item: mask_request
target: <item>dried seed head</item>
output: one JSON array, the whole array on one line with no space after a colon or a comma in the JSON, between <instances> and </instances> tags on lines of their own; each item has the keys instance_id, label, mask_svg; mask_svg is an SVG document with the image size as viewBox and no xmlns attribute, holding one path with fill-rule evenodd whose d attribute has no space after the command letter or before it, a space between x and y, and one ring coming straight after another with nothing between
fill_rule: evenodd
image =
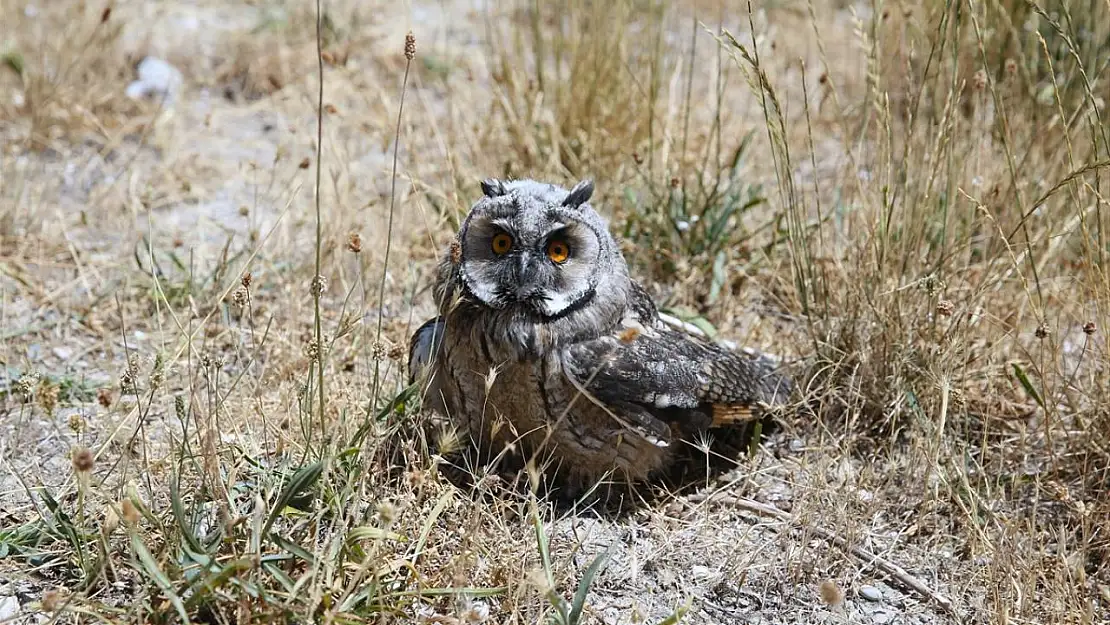
<instances>
[{"instance_id":1,"label":"dried seed head","mask_svg":"<svg viewBox=\"0 0 1110 625\"><path fill-rule=\"evenodd\" d=\"M137 525L140 519L140 515L139 511L132 501L128 498L124 498L120 503L121 512L124 522L131 526Z\"/></svg>"},{"instance_id":2,"label":"dried seed head","mask_svg":"<svg viewBox=\"0 0 1110 625\"><path fill-rule=\"evenodd\" d=\"M1039 324L1035 331L1036 338L1041 339L1045 339L1049 334L1049 327L1047 323L1041 322L1043 323Z\"/></svg>"},{"instance_id":3,"label":"dried seed head","mask_svg":"<svg viewBox=\"0 0 1110 625\"><path fill-rule=\"evenodd\" d=\"M94 468L95 459L91 451L83 447L77 447L72 452L71 459L72 465L75 471L80 474L86 474Z\"/></svg>"},{"instance_id":4,"label":"dried seed head","mask_svg":"<svg viewBox=\"0 0 1110 625\"><path fill-rule=\"evenodd\" d=\"M936 311L938 315L948 317L952 315L954 311L954 304L949 300L940 300L936 306Z\"/></svg>"},{"instance_id":5,"label":"dried seed head","mask_svg":"<svg viewBox=\"0 0 1110 625\"><path fill-rule=\"evenodd\" d=\"M104 510L103 529L107 535L111 535L119 527L120 518L112 505L106 505Z\"/></svg>"},{"instance_id":6,"label":"dried seed head","mask_svg":"<svg viewBox=\"0 0 1110 625\"><path fill-rule=\"evenodd\" d=\"M100 405L105 408L109 408L113 402L112 391L110 388L105 387L97 390L97 400Z\"/></svg>"},{"instance_id":7,"label":"dried seed head","mask_svg":"<svg viewBox=\"0 0 1110 625\"><path fill-rule=\"evenodd\" d=\"M1083 328L1083 332L1088 336L1092 335L1096 333L1097 329L1096 323L1093 321L1089 321L1084 324Z\"/></svg>"},{"instance_id":8,"label":"dried seed head","mask_svg":"<svg viewBox=\"0 0 1110 625\"><path fill-rule=\"evenodd\" d=\"M371 357L373 361L380 362L386 359L389 349L388 342L383 339L374 342L371 348Z\"/></svg>"},{"instance_id":9,"label":"dried seed head","mask_svg":"<svg viewBox=\"0 0 1110 625\"><path fill-rule=\"evenodd\" d=\"M844 599L844 594L841 588L832 580L825 580L820 585L819 590L821 598L827 605L834 606L840 605Z\"/></svg>"},{"instance_id":10,"label":"dried seed head","mask_svg":"<svg viewBox=\"0 0 1110 625\"><path fill-rule=\"evenodd\" d=\"M393 345L390 347L387 355L390 360L395 361L399 361L403 358L405 354L405 350L403 345L398 343Z\"/></svg>"},{"instance_id":11,"label":"dried seed head","mask_svg":"<svg viewBox=\"0 0 1110 625\"><path fill-rule=\"evenodd\" d=\"M359 233L355 232L348 235L347 246L347 250L355 254L361 253L362 249L362 241Z\"/></svg>"},{"instance_id":12,"label":"dried seed head","mask_svg":"<svg viewBox=\"0 0 1110 625\"><path fill-rule=\"evenodd\" d=\"M680 181L678 177L672 177L670 180L670 186L673 188L678 188L680 185Z\"/></svg>"},{"instance_id":13,"label":"dried seed head","mask_svg":"<svg viewBox=\"0 0 1110 625\"><path fill-rule=\"evenodd\" d=\"M406 34L405 40L404 51L405 58L409 61L411 61L415 58L416 50L416 40L414 35L411 31Z\"/></svg>"},{"instance_id":14,"label":"dried seed head","mask_svg":"<svg viewBox=\"0 0 1110 625\"><path fill-rule=\"evenodd\" d=\"M310 286L310 293L315 297L321 296L327 289L328 283L327 278L321 275L313 276Z\"/></svg>"},{"instance_id":15,"label":"dried seed head","mask_svg":"<svg viewBox=\"0 0 1110 625\"><path fill-rule=\"evenodd\" d=\"M241 277L240 282L243 288L248 289L251 285L253 278L252 273L248 271L243 273Z\"/></svg>"},{"instance_id":16,"label":"dried seed head","mask_svg":"<svg viewBox=\"0 0 1110 625\"><path fill-rule=\"evenodd\" d=\"M421 487L425 484L427 475L423 470L417 469L412 469L406 473L406 480L410 488L416 489Z\"/></svg>"},{"instance_id":17,"label":"dried seed head","mask_svg":"<svg viewBox=\"0 0 1110 625\"><path fill-rule=\"evenodd\" d=\"M55 589L44 592L41 601L41 607L44 612L52 613L58 611L64 603L65 596L62 590Z\"/></svg>"},{"instance_id":18,"label":"dried seed head","mask_svg":"<svg viewBox=\"0 0 1110 625\"><path fill-rule=\"evenodd\" d=\"M174 402L175 414L180 421L184 423L187 416L186 408L184 398L182 395L175 395Z\"/></svg>"},{"instance_id":19,"label":"dried seed head","mask_svg":"<svg viewBox=\"0 0 1110 625\"><path fill-rule=\"evenodd\" d=\"M36 395L39 405L47 415L53 415L59 399L59 389L58 385L52 384L48 379L43 379L40 384Z\"/></svg>"},{"instance_id":20,"label":"dried seed head","mask_svg":"<svg viewBox=\"0 0 1110 625\"><path fill-rule=\"evenodd\" d=\"M495 365L490 367L485 377L485 389L487 394L490 392L500 372L500 365Z\"/></svg>"},{"instance_id":21,"label":"dried seed head","mask_svg":"<svg viewBox=\"0 0 1110 625\"><path fill-rule=\"evenodd\" d=\"M383 526L387 527L392 526L396 519L398 512L397 506L389 500L384 500L377 505L377 512Z\"/></svg>"},{"instance_id":22,"label":"dried seed head","mask_svg":"<svg viewBox=\"0 0 1110 625\"><path fill-rule=\"evenodd\" d=\"M337 107L330 103L324 105L325 112L333 115L337 113Z\"/></svg>"},{"instance_id":23,"label":"dried seed head","mask_svg":"<svg viewBox=\"0 0 1110 625\"><path fill-rule=\"evenodd\" d=\"M299 169L307 169L311 166L311 161L309 157L304 157L298 165Z\"/></svg>"},{"instance_id":24,"label":"dried seed head","mask_svg":"<svg viewBox=\"0 0 1110 625\"><path fill-rule=\"evenodd\" d=\"M249 292L246 288L241 287L232 292L231 301L232 305L238 309L242 309L248 306L250 297Z\"/></svg>"},{"instance_id":25,"label":"dried seed head","mask_svg":"<svg viewBox=\"0 0 1110 625\"><path fill-rule=\"evenodd\" d=\"M155 390L159 388L163 385L165 379L164 362L161 354L157 354L149 378L150 389Z\"/></svg>"},{"instance_id":26,"label":"dried seed head","mask_svg":"<svg viewBox=\"0 0 1110 625\"><path fill-rule=\"evenodd\" d=\"M919 285L929 296L933 296L940 292L945 287L945 283L935 274L930 274L920 281Z\"/></svg>"},{"instance_id":27,"label":"dried seed head","mask_svg":"<svg viewBox=\"0 0 1110 625\"><path fill-rule=\"evenodd\" d=\"M318 360L319 352L319 347L316 341L313 339L306 344L303 351L305 356L311 361L315 362Z\"/></svg>"},{"instance_id":28,"label":"dried seed head","mask_svg":"<svg viewBox=\"0 0 1110 625\"><path fill-rule=\"evenodd\" d=\"M982 91L987 87L988 79L986 71L980 68L974 75L972 79L972 86L977 91Z\"/></svg>"},{"instance_id":29,"label":"dried seed head","mask_svg":"<svg viewBox=\"0 0 1110 625\"><path fill-rule=\"evenodd\" d=\"M75 433L82 433L86 428L86 423L82 416L76 412L70 415L67 421L68 427Z\"/></svg>"},{"instance_id":30,"label":"dried seed head","mask_svg":"<svg viewBox=\"0 0 1110 625\"><path fill-rule=\"evenodd\" d=\"M462 251L461 244L457 239L453 239L450 244L449 251L450 260L452 264L457 265L461 263L462 259Z\"/></svg>"},{"instance_id":31,"label":"dried seed head","mask_svg":"<svg viewBox=\"0 0 1110 625\"><path fill-rule=\"evenodd\" d=\"M36 387L39 385L40 377L37 372L29 372L21 377L16 384L16 393L24 398L25 401L30 401L34 396Z\"/></svg>"},{"instance_id":32,"label":"dried seed head","mask_svg":"<svg viewBox=\"0 0 1110 625\"><path fill-rule=\"evenodd\" d=\"M137 394L139 390L138 383L139 369L140 371L138 354L130 354L127 367L120 378L121 394Z\"/></svg>"},{"instance_id":33,"label":"dried seed head","mask_svg":"<svg viewBox=\"0 0 1110 625\"><path fill-rule=\"evenodd\" d=\"M436 448L441 455L449 455L460 448L460 440L458 432L452 427L445 427L438 432L436 443Z\"/></svg>"},{"instance_id":34,"label":"dried seed head","mask_svg":"<svg viewBox=\"0 0 1110 625\"><path fill-rule=\"evenodd\" d=\"M1016 75L1018 68L1016 60L1012 58L1007 58L1004 64L1004 67L1007 77L1012 77Z\"/></svg>"}]
</instances>

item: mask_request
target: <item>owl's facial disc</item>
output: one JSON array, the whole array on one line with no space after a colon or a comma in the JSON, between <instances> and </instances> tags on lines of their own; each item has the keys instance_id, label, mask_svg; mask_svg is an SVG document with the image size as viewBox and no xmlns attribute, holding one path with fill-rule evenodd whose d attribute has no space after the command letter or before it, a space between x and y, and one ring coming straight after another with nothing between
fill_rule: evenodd
<instances>
[{"instance_id":1,"label":"owl's facial disc","mask_svg":"<svg viewBox=\"0 0 1110 625\"><path fill-rule=\"evenodd\" d=\"M602 249L599 233L564 207L537 206L531 211L517 210L514 203L496 202L482 210L475 209L460 233L462 252L460 273L467 290L482 303L494 309L518 312L525 317L541 323L558 319L587 304L595 294L599 260ZM519 204L531 198L517 198Z\"/></svg>"}]
</instances>

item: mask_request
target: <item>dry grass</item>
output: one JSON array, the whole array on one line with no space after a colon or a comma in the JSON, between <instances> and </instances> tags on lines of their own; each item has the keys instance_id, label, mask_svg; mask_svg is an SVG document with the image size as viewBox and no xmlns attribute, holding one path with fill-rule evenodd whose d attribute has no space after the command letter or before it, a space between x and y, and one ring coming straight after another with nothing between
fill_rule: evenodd
<instances>
[{"instance_id":1,"label":"dry grass","mask_svg":"<svg viewBox=\"0 0 1110 625\"><path fill-rule=\"evenodd\" d=\"M314 3L203 1L187 8L164 3L37 3L0 1L0 24L16 24L0 42L0 426L0 604L14 596L25 619L125 622L356 621L495 622L887 622L1095 623L1110 613L1110 295L1107 191L1110 6L1103 2L773 3L750 12L746 3L638 1L499 4L484 15L453 1L400 6L325 1L318 32ZM433 262L485 176L543 177L567 184L590 175L634 268L665 308L719 336L791 358L805 400L729 472L652 499L621 517L589 507L558 509L504 475L453 481L455 436L427 425L402 375L408 335L433 309L428 289ZM154 52L181 68L187 83L169 110L123 96L137 60ZM868 561L846 556L850 548L880 555L954 603L951 614ZM405 31L418 39L400 118ZM754 517L747 496L786 513ZM860 600L862 585L881 586L883 602ZM317 92L317 45L323 50L323 93Z\"/></svg>"}]
</instances>

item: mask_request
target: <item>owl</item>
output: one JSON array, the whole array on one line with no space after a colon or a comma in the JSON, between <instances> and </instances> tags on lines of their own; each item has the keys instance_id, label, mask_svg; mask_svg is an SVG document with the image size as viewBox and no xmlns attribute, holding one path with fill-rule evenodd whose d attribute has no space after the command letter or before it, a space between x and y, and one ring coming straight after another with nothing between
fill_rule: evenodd
<instances>
[{"instance_id":1,"label":"owl","mask_svg":"<svg viewBox=\"0 0 1110 625\"><path fill-rule=\"evenodd\" d=\"M606 222L590 204L594 183L586 179L569 189L532 180L503 181L492 179L481 182L483 196L474 204L439 263L433 291L440 315L422 324L410 340L409 376L423 384L425 408L454 424L488 455L510 451L544 463L570 488L583 488L608 476L638 483L669 467L683 441L705 440L715 429L735 427L757 418L765 409L784 404L792 386L768 359L741 354L678 328L661 315L645 290L630 278L626 262Z\"/></svg>"}]
</instances>

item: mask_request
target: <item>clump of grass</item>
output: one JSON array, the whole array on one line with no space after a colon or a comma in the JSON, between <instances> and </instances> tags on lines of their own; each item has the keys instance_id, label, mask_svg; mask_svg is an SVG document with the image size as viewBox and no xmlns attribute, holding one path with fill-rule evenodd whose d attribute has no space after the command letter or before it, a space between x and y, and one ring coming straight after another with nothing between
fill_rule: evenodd
<instances>
[{"instance_id":1,"label":"clump of grass","mask_svg":"<svg viewBox=\"0 0 1110 625\"><path fill-rule=\"evenodd\" d=\"M88 133L104 136L116 129L133 110L123 92L132 69L117 47L123 24L113 17L111 5L82 4L79 9L52 5L29 9L18 3L5 3L0 9L8 38L1 45L0 85L7 87L13 96L0 99L0 114L6 119L27 121L18 138L37 149L57 147L56 140L70 141Z\"/></svg>"}]
</instances>

